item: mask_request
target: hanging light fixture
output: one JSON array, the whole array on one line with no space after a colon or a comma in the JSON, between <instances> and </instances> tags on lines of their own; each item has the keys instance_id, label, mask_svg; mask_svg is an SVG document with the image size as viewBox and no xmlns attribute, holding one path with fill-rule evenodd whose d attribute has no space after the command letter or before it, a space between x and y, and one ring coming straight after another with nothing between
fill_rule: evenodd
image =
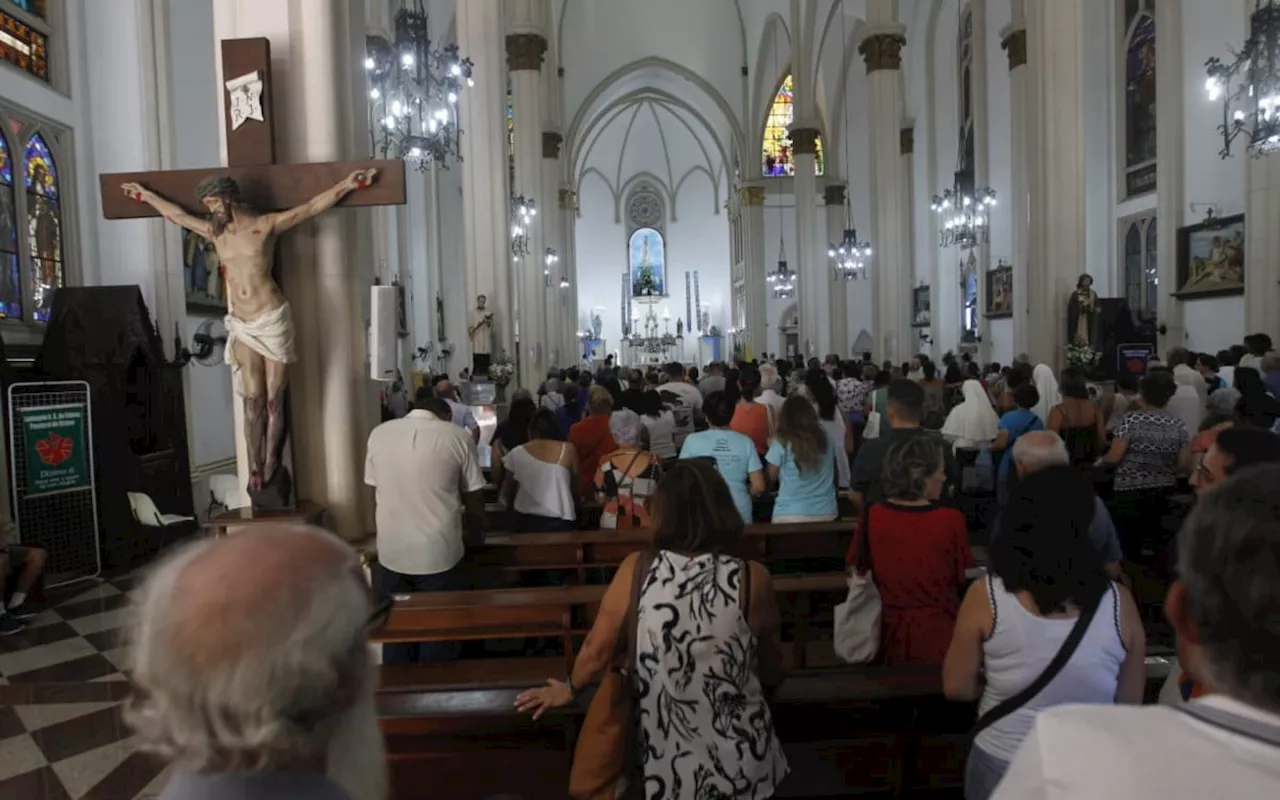
<instances>
[{"instance_id":1,"label":"hanging light fixture","mask_svg":"<svg viewBox=\"0 0 1280 800\"><path fill-rule=\"evenodd\" d=\"M548 287L552 287L552 273L553 269L560 260L556 250L548 247L544 253L544 268L543 272L545 285Z\"/></svg>"},{"instance_id":2,"label":"hanging light fixture","mask_svg":"<svg viewBox=\"0 0 1280 800\"><path fill-rule=\"evenodd\" d=\"M530 254L530 230L537 213L536 204L534 200L512 193L511 198L512 240L511 251L514 259L517 263Z\"/></svg>"},{"instance_id":3,"label":"hanging light fixture","mask_svg":"<svg viewBox=\"0 0 1280 800\"><path fill-rule=\"evenodd\" d=\"M785 244L780 234L780 245L779 258L776 270L767 274L766 280L772 289L775 298L790 298L795 297L797 277L796 273L789 269L785 254Z\"/></svg>"},{"instance_id":4,"label":"hanging light fixture","mask_svg":"<svg viewBox=\"0 0 1280 800\"><path fill-rule=\"evenodd\" d=\"M1242 135L1247 138L1246 150L1254 156L1264 155L1280 149L1280 7L1272 0L1256 0L1250 23L1250 35L1231 63L1225 63L1215 56L1206 62L1206 90L1211 101L1223 101L1223 117L1218 129L1223 138L1223 147L1219 154L1221 158L1229 158L1235 140Z\"/></svg>"},{"instance_id":5,"label":"hanging light fixture","mask_svg":"<svg viewBox=\"0 0 1280 800\"><path fill-rule=\"evenodd\" d=\"M828 255L832 268L833 281L845 280L850 281L867 278L867 262L873 254L873 250L869 242L859 240L854 222L850 193L846 187L843 200L845 216L845 225L842 238L840 242L829 245ZM843 107L843 132L846 172L850 166L848 102ZM848 41L845 12L841 7L842 51L847 49ZM842 64L847 62L847 52L843 52Z\"/></svg>"},{"instance_id":6,"label":"hanging light fixture","mask_svg":"<svg viewBox=\"0 0 1280 800\"><path fill-rule=\"evenodd\" d=\"M473 85L471 59L460 56L456 43L436 48L430 38L428 19L423 0L402 0L394 21L394 42L379 36L367 36L365 66L370 104L370 134L374 151L383 157L404 159L425 171L431 164L447 167L449 158L458 158L462 131L458 125L457 104L464 88Z\"/></svg>"}]
</instances>

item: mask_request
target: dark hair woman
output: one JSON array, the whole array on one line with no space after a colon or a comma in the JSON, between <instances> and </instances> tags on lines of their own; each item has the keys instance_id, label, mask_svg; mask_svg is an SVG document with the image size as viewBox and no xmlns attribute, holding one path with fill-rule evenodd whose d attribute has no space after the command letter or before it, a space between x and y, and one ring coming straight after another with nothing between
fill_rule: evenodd
<instances>
[{"instance_id":1,"label":"dark hair woman","mask_svg":"<svg viewBox=\"0 0 1280 800\"><path fill-rule=\"evenodd\" d=\"M765 457L770 479L778 483L779 487L773 513L773 522L829 521L837 517L837 508L834 479L837 448L822 426L811 401L805 397L793 396L784 401L778 420L774 439Z\"/></svg>"},{"instance_id":2,"label":"dark hair woman","mask_svg":"<svg viewBox=\"0 0 1280 800\"><path fill-rule=\"evenodd\" d=\"M766 488L762 463L752 438L731 428L741 404L736 405L728 393L717 391L708 395L704 403L704 412L710 428L690 434L683 443L680 453L680 459L702 459L712 461L728 487L734 503L745 523L753 520L753 497L760 496Z\"/></svg>"},{"instance_id":3,"label":"dark hair woman","mask_svg":"<svg viewBox=\"0 0 1280 800\"><path fill-rule=\"evenodd\" d=\"M1058 434L1066 445L1073 465L1090 465L1098 456L1106 439L1105 419L1099 408L1089 399L1087 379L1083 371L1070 367L1061 372L1059 386L1063 401L1051 408L1045 428Z\"/></svg>"},{"instance_id":4,"label":"dark hair woman","mask_svg":"<svg viewBox=\"0 0 1280 800\"><path fill-rule=\"evenodd\" d=\"M506 420L497 427L491 446L490 461L493 483L500 487L503 482L503 458L511 451L529 441L529 430L534 416L538 409L528 390L517 390L511 401Z\"/></svg>"},{"instance_id":5,"label":"dark hair woman","mask_svg":"<svg viewBox=\"0 0 1280 800\"><path fill-rule=\"evenodd\" d=\"M729 428L748 437L752 442L758 454L762 456L767 451L770 438L773 432L774 422L770 407L756 400L760 393L761 375L755 367L748 366L741 370L738 380L739 395Z\"/></svg>"},{"instance_id":6,"label":"dark hair woman","mask_svg":"<svg viewBox=\"0 0 1280 800\"><path fill-rule=\"evenodd\" d=\"M805 385L806 391L816 406L820 424L830 440L838 446L836 460L836 474L837 486L842 489L850 488L851 475L850 460L853 450L853 438L851 429L839 410L835 389L823 371L815 369L806 375Z\"/></svg>"},{"instance_id":7,"label":"dark hair woman","mask_svg":"<svg viewBox=\"0 0 1280 800\"><path fill-rule=\"evenodd\" d=\"M1280 402L1268 394L1259 370L1248 367L1237 367L1234 373L1234 387L1242 394L1236 406L1236 415L1243 424L1271 431L1280 415Z\"/></svg>"},{"instance_id":8,"label":"dark hair woman","mask_svg":"<svg viewBox=\"0 0 1280 800\"><path fill-rule=\"evenodd\" d=\"M1026 688L1047 668L1082 614L1094 613L1074 655L1048 686L1020 708L978 733L970 752L965 781L965 800L987 800L1041 710L1066 703L1141 703L1145 681L1145 637L1137 606L1127 589L1106 579L1102 556L1090 535L1096 501L1088 478L1071 466L1054 466L1029 474L1018 482L1004 513L999 535L990 545L991 574L973 584L964 597L943 669L944 692L949 699L969 701L980 698L979 713L985 713Z\"/></svg>"},{"instance_id":9,"label":"dark hair woman","mask_svg":"<svg viewBox=\"0 0 1280 800\"><path fill-rule=\"evenodd\" d=\"M730 798L769 797L789 769L765 699L765 687L778 685L782 677L779 613L769 572L761 565L724 555L742 536L743 523L716 468L708 462L680 461L660 482L649 504L656 550L626 557L602 600L600 611L576 658L567 683L550 679L545 687L524 692L516 698L516 709L539 717L549 709L571 704L579 688L589 685L613 665L620 637L635 637L635 662L621 665L634 674L642 741L665 742L664 748L638 747L644 784L688 788L678 796L692 796L694 785L710 796ZM622 631L632 596L637 598L634 631ZM670 724L669 708L679 708L677 722Z\"/></svg>"},{"instance_id":10,"label":"dark hair woman","mask_svg":"<svg viewBox=\"0 0 1280 800\"><path fill-rule=\"evenodd\" d=\"M665 463L676 458L678 451L674 443L675 421L673 411L663 406L660 394L651 388L642 393L637 410L648 435L649 451Z\"/></svg>"},{"instance_id":11,"label":"dark hair woman","mask_svg":"<svg viewBox=\"0 0 1280 800\"><path fill-rule=\"evenodd\" d=\"M941 664L948 647L959 606L960 593L966 581L966 570L974 566L964 514L955 509L941 506L938 502L946 483L945 443L940 437L920 435L895 441L886 453L881 480L884 501L869 505L849 550L848 561L864 575L870 569L884 604L879 659L884 664L921 663Z\"/></svg>"},{"instance_id":12,"label":"dark hair woman","mask_svg":"<svg viewBox=\"0 0 1280 800\"><path fill-rule=\"evenodd\" d=\"M547 409L539 409L530 423L528 442L506 454L503 460L506 477L503 489L503 495L512 514L511 529L516 532L570 531L577 528L577 507L582 493L576 476L579 465L578 453L575 446L565 441L555 414Z\"/></svg>"}]
</instances>

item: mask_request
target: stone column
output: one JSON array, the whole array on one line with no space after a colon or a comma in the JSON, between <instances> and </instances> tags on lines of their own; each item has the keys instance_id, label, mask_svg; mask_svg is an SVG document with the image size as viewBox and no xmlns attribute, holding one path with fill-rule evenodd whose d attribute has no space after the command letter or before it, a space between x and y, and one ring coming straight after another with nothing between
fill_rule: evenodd
<instances>
[{"instance_id":1,"label":"stone column","mask_svg":"<svg viewBox=\"0 0 1280 800\"><path fill-rule=\"evenodd\" d=\"M1155 3L1157 63L1157 175L1157 321L1167 329L1158 342L1159 353L1166 354L1172 347L1183 346L1186 340L1183 303L1172 295L1178 289L1176 236L1185 210L1184 104L1185 92L1184 77L1181 0ZM1263 256L1280 253L1274 243L1246 242L1246 252ZM1267 292L1264 286L1253 284L1245 296L1252 300L1264 298ZM1266 324L1256 330L1270 330L1280 312L1278 305L1271 305ZM1262 275L1251 255L1246 279ZM1248 236L1269 232L1270 226L1248 226ZM1249 173L1267 161L1249 161ZM1252 214L1262 212L1249 208L1250 219L1264 219ZM1274 297L1277 290L1274 278L1269 286ZM1124 283L1123 263L1120 269L1122 287ZM1246 300L1246 323L1250 319Z\"/></svg>"},{"instance_id":2,"label":"stone column","mask_svg":"<svg viewBox=\"0 0 1280 800\"><path fill-rule=\"evenodd\" d=\"M1253 220L1247 227L1246 252L1251 254L1245 278L1245 309L1244 334L1267 333L1274 337L1277 321L1280 317L1280 227L1274 223L1280 216L1280 158L1272 155L1249 160L1246 183L1247 189L1246 220ZM1161 287L1166 286L1162 275Z\"/></svg>"},{"instance_id":3,"label":"stone column","mask_svg":"<svg viewBox=\"0 0 1280 800\"><path fill-rule=\"evenodd\" d=\"M904 26L897 24L897 0L870 0L868 7L869 30L859 47L868 71L871 161L872 210L874 236L870 238L877 253L874 267L876 359L900 363L912 353L914 346L910 339L910 312L911 266L905 243L910 234L908 220L903 218L903 195L906 191L900 137L903 115L903 94L901 78L901 51L905 43Z\"/></svg>"},{"instance_id":4,"label":"stone column","mask_svg":"<svg viewBox=\"0 0 1280 800\"><path fill-rule=\"evenodd\" d=\"M762 353L774 350L768 338L766 267L764 215L766 193L764 186L749 186L739 189L742 232L745 290L746 294L746 337L755 358L762 358Z\"/></svg>"},{"instance_id":5,"label":"stone column","mask_svg":"<svg viewBox=\"0 0 1280 800\"><path fill-rule=\"evenodd\" d=\"M548 280L549 284L545 289L546 339L546 360L549 367L565 368L568 354L564 347L564 327L566 323L567 308L566 304L567 292L560 288L560 278L564 274L565 260L565 250L563 236L563 217L558 206L559 184L561 169L559 157L562 137L558 132L546 131L542 135L542 191L538 201L539 207L545 211L539 215L540 224L544 225L544 247L555 250L559 262L549 268Z\"/></svg>"},{"instance_id":6,"label":"stone column","mask_svg":"<svg viewBox=\"0 0 1280 800\"><path fill-rule=\"evenodd\" d=\"M582 326L579 304L579 279L576 256L576 224L578 216L577 192L567 186L562 186L558 192L557 210L561 218L562 239L565 251L562 256L564 268L564 273L570 282L570 286L564 292L565 317L562 332L564 338L565 366L577 366L581 360L582 348L577 335Z\"/></svg>"},{"instance_id":7,"label":"stone column","mask_svg":"<svg viewBox=\"0 0 1280 800\"><path fill-rule=\"evenodd\" d=\"M280 253L283 288L293 310L298 361L290 370L293 458L297 496L328 507L339 534L357 538L370 530L372 502L361 477L366 437L377 420L377 391L365 372L365 322L375 265L370 262L369 219L367 212L348 210L323 215L282 239ZM356 68L364 51L363 13L341 0L316 0L302 13L294 4L215 0L213 39L264 37L270 40L275 69L276 113L282 136L277 143L280 162L344 161L368 155L364 77ZM248 478L241 430L243 409L236 403L236 439L241 483ZM224 75L218 47L216 73L219 83L234 76ZM219 125L224 155L226 131ZM225 92L218 92L219 104L225 102Z\"/></svg>"},{"instance_id":8,"label":"stone column","mask_svg":"<svg viewBox=\"0 0 1280 800\"><path fill-rule=\"evenodd\" d=\"M514 354L513 337L514 309L509 266L510 196L507 178L505 107L506 72L503 66L502 0L470 0L458 6L456 17L459 50L474 61L473 82L459 102L462 162L457 166L461 171L466 289L465 313L469 315L478 294L486 295L489 307L494 313L494 351ZM454 362L459 368L472 366L470 340L457 342Z\"/></svg>"},{"instance_id":9,"label":"stone column","mask_svg":"<svg viewBox=\"0 0 1280 800\"><path fill-rule=\"evenodd\" d=\"M1060 366L1065 362L1067 304L1084 263L1085 234L1083 149L1083 73L1084 0L1027 3L1028 105L1027 124L1028 140L1030 236L1028 263L1035 265L1027 279L1029 323L1027 351L1034 361Z\"/></svg>"},{"instance_id":10,"label":"stone column","mask_svg":"<svg viewBox=\"0 0 1280 800\"><path fill-rule=\"evenodd\" d=\"M830 347L827 352L837 353L842 359L850 357L852 341L849 334L848 318L848 282L842 278L827 278L830 290L828 294ZM846 187L838 184L827 186L824 192L824 201L826 208L826 222L827 238L829 243L837 243L841 241L845 227L846 217L844 207ZM828 255L827 273L832 274Z\"/></svg>"},{"instance_id":11,"label":"stone column","mask_svg":"<svg viewBox=\"0 0 1280 800\"><path fill-rule=\"evenodd\" d=\"M899 148L905 189L901 197L902 231L905 238L902 245L907 273L905 277L908 302L906 309L908 331L904 346L904 350L912 354L929 352L929 347L920 337L920 330L914 328L914 295L915 280L914 243L912 223L914 192L913 162L914 154L914 126L905 126L899 130ZM934 308L932 283L936 283L936 275L931 281L930 309ZM869 263L869 272L875 272L875 258Z\"/></svg>"},{"instance_id":12,"label":"stone column","mask_svg":"<svg viewBox=\"0 0 1280 800\"><path fill-rule=\"evenodd\" d=\"M800 352L806 357L824 357L829 350L829 334L822 322L822 308L826 306L825 294L829 288L829 281L818 257L816 195L817 186L815 154L819 131L815 128L792 128L791 133L795 163L794 192L796 228L795 249L798 303L800 323Z\"/></svg>"},{"instance_id":13,"label":"stone column","mask_svg":"<svg viewBox=\"0 0 1280 800\"><path fill-rule=\"evenodd\" d=\"M546 37L538 31L507 34L506 43L515 119L515 183L512 192L540 203L542 182L542 83L540 71L547 47ZM513 262L516 289L519 344L519 386L534 389L545 379L548 358L545 279L543 273L545 214L538 214L529 230L529 254ZM535 0L517 0L507 6L514 11L513 27L541 29L542 17L534 12Z\"/></svg>"},{"instance_id":14,"label":"stone column","mask_svg":"<svg viewBox=\"0 0 1280 800\"><path fill-rule=\"evenodd\" d=\"M1010 116L1011 132L1009 153L1011 178L1010 194L1007 199L1011 229L1013 302L1013 334L1012 351L1015 356L1028 351L1029 323L1029 221L1028 217L1029 187L1027 96L1027 35L1021 0L1013 0L1014 20L1001 31L1001 44L1007 55L1010 81Z\"/></svg>"}]
</instances>

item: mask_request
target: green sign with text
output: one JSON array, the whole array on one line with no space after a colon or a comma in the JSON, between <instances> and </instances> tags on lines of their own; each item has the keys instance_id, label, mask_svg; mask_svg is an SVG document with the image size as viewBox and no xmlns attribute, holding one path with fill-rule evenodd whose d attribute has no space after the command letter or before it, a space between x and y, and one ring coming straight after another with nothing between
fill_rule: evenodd
<instances>
[{"instance_id":1,"label":"green sign with text","mask_svg":"<svg viewBox=\"0 0 1280 800\"><path fill-rule=\"evenodd\" d=\"M27 496L63 492L89 488L91 484L88 463L86 428L86 406L81 404L35 407L19 409L25 446L26 474L25 492Z\"/></svg>"}]
</instances>

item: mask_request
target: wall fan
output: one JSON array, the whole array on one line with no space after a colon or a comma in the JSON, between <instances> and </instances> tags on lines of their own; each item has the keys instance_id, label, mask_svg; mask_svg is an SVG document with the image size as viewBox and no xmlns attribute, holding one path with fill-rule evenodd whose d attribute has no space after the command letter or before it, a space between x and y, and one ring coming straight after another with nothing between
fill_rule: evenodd
<instances>
[{"instance_id":1,"label":"wall fan","mask_svg":"<svg viewBox=\"0 0 1280 800\"><path fill-rule=\"evenodd\" d=\"M193 360L202 366L210 367L217 366L224 363L224 353L227 341L227 332L222 320L217 318L210 318L203 321L199 326L193 336L191 349L184 348L180 358L183 364Z\"/></svg>"}]
</instances>

